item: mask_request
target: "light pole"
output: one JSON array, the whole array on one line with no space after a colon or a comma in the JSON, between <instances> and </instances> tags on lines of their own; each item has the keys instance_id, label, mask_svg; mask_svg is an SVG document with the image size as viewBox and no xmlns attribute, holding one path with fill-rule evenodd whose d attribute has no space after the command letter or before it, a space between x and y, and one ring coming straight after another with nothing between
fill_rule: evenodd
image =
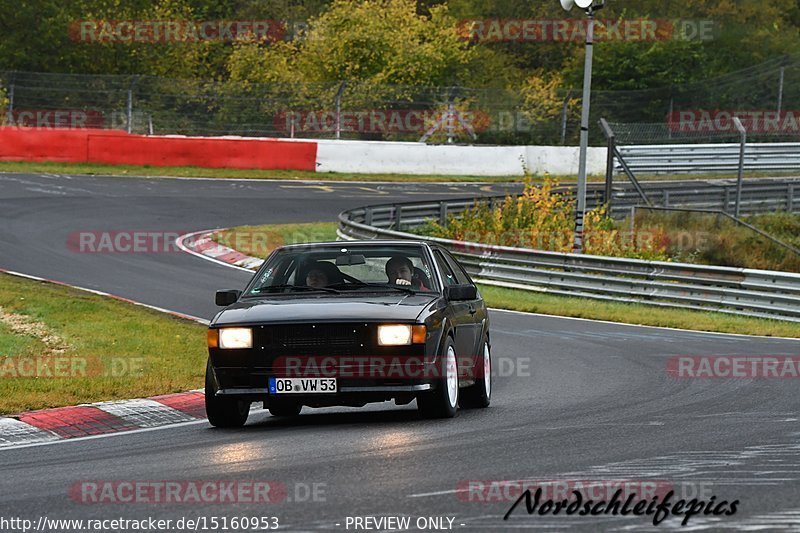
<instances>
[{"instance_id":1,"label":"light pole","mask_svg":"<svg viewBox=\"0 0 800 533\"><path fill-rule=\"evenodd\" d=\"M584 244L584 221L586 209L587 171L587 161L589 134L591 87L593 59L594 23L594 13L604 6L604 0L560 0L562 7L568 11L575 5L584 10L588 17L582 107L580 138L580 152L575 221L575 229L573 247L573 253L582 253Z\"/></svg>"}]
</instances>

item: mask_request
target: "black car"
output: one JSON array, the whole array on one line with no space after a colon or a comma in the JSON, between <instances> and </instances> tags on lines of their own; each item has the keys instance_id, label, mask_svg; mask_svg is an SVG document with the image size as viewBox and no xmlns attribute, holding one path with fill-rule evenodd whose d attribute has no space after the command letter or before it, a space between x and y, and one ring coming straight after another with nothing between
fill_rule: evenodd
<instances>
[{"instance_id":1,"label":"black car","mask_svg":"<svg viewBox=\"0 0 800 533\"><path fill-rule=\"evenodd\" d=\"M303 407L356 406L392 400L402 406L416 399L420 413L431 418L455 416L459 407L487 407L491 399L492 381L488 311L480 293L462 266L444 248L425 242L353 241L286 246L271 253L244 291L218 291L215 303L226 308L212 320L208 334L209 357L206 375L206 412L212 426L233 427L245 425L252 402L261 402L274 416L296 416Z\"/></svg>"}]
</instances>

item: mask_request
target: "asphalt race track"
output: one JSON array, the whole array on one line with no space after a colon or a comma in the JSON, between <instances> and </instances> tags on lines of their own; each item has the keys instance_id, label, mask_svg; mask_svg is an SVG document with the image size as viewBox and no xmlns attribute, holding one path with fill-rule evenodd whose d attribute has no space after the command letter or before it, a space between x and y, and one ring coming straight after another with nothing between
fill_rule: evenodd
<instances>
[{"instance_id":1,"label":"asphalt race track","mask_svg":"<svg viewBox=\"0 0 800 533\"><path fill-rule=\"evenodd\" d=\"M276 517L287 530L345 530L348 517L374 516L449 517L455 530L562 529L645 530L654 528L649 517L528 516L522 504L507 522L502 519L515 498L482 503L480 496L460 491L468 481L500 480L625 480L670 486L680 496L741 501L735 516L697 516L690 521L691 530L749 529L800 530L800 428L798 382L793 379L677 379L667 374L667 359L681 355L800 355L800 342L675 331L493 311L493 353L497 372L492 407L483 411L463 411L452 421L422 421L413 406L376 405L366 409L309 410L289 423L258 411L243 430L217 431L204 422L156 430L0 451L0 506L2 516L68 518ZM214 289L243 287L248 274L182 253L140 254L90 254L73 252L67 244L69 234L78 231L192 231L245 224L331 220L345 208L397 200L505 192L506 186L407 184L386 185L122 178L0 174L0 267L99 290L203 318L212 317ZM116 481L195 480L278 482L287 488L286 500L272 504L82 504L70 499L69 488L85 480ZM678 518L669 518L658 529L681 529Z\"/></svg>"}]
</instances>

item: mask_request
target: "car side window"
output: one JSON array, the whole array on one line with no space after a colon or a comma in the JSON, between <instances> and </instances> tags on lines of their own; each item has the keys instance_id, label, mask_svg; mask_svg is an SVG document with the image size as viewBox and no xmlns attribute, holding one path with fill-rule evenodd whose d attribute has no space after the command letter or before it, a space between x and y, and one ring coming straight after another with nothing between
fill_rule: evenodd
<instances>
[{"instance_id":1,"label":"car side window","mask_svg":"<svg viewBox=\"0 0 800 533\"><path fill-rule=\"evenodd\" d=\"M442 274L443 279L445 286L455 285L459 283L457 277L448 263L446 259L443 255L439 250L435 250L434 253L435 259L440 270Z\"/></svg>"},{"instance_id":2,"label":"car side window","mask_svg":"<svg viewBox=\"0 0 800 533\"><path fill-rule=\"evenodd\" d=\"M447 260L452 270L455 274L457 280L459 284L467 284L471 285L473 283L469 276L461 265L454 259L450 253L445 251L443 255Z\"/></svg>"}]
</instances>

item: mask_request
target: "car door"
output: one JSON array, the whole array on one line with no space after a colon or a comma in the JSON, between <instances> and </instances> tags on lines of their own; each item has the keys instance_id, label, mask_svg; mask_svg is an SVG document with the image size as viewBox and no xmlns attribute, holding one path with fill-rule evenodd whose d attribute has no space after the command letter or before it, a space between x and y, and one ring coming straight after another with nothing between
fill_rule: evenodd
<instances>
[{"instance_id":1,"label":"car door","mask_svg":"<svg viewBox=\"0 0 800 533\"><path fill-rule=\"evenodd\" d=\"M460 357L465 357L474 353L474 334L471 327L473 320L470 303L466 301L449 301L448 305L450 312L450 317L453 323L456 354ZM458 285L458 280L457 275L440 249L434 249L434 255L435 259L442 276L442 280L445 288L449 286Z\"/></svg>"},{"instance_id":2,"label":"car door","mask_svg":"<svg viewBox=\"0 0 800 533\"><path fill-rule=\"evenodd\" d=\"M480 345L482 338L482 334L487 316L485 304L476 290L478 297L474 300L466 302L468 309L468 318L463 326L465 335L468 339L468 353L471 354L477 354L482 353ZM474 284L464 269L447 250L443 250L443 254L456 277L458 284L467 285L474 285Z\"/></svg>"}]
</instances>

